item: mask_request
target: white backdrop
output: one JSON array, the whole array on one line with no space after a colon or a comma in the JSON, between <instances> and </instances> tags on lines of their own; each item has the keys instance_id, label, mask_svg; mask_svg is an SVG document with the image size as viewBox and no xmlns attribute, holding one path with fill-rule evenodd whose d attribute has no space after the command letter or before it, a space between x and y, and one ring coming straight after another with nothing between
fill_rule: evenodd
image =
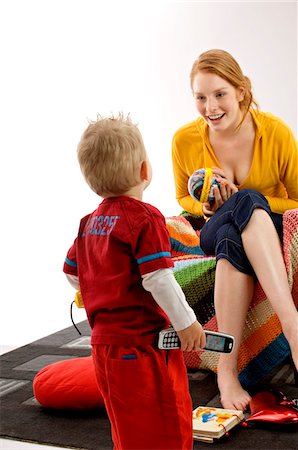
<instances>
[{"instance_id":1,"label":"white backdrop","mask_svg":"<svg viewBox=\"0 0 298 450\"><path fill-rule=\"evenodd\" d=\"M253 84L255 96L262 109L280 116L297 134L297 2L209 2L64 0L3 0L0 6L1 78L1 201L2 205L1 234L1 344L19 346L71 325L68 311L75 292L67 283L62 268L65 255L75 236L80 218L95 208L100 200L85 183L76 160L76 146L89 118L120 111L131 114L132 119L139 123L154 171L152 184L146 192L144 200L153 203L166 215L177 215L181 209L175 199L171 162L171 138L176 129L197 116L189 85L189 73L194 59L202 52L212 48L221 48L231 52ZM75 309L74 316L77 321L86 319L84 311Z\"/></svg>"}]
</instances>

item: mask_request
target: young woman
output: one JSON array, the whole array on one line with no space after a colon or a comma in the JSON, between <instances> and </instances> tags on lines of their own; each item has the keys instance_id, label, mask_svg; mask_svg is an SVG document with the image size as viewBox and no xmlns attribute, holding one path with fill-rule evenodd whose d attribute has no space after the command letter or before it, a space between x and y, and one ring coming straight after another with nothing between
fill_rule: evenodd
<instances>
[{"instance_id":1,"label":"young woman","mask_svg":"<svg viewBox=\"0 0 298 450\"><path fill-rule=\"evenodd\" d=\"M255 279L259 281L279 318L285 336L289 343L295 365L298 369L298 315L288 284L281 246L282 238L282 215L285 210L298 208L298 157L297 142L290 128L282 121L271 114L259 111L251 90L251 84L233 57L224 50L211 50L200 55L193 65L190 77L192 90L200 117L180 128L174 135L172 155L177 200L183 209L197 215L204 215L208 219L201 231L201 245L204 253L217 256L214 299L219 330L234 335L236 344L234 353L220 355L218 370L218 382L223 408L246 409L251 396L243 388L238 380L237 362L243 329L249 305L252 298ZM187 181L194 171L205 167L212 167L214 172L219 175L220 187L214 189L215 200L212 204L195 201L188 193Z\"/></svg>"}]
</instances>

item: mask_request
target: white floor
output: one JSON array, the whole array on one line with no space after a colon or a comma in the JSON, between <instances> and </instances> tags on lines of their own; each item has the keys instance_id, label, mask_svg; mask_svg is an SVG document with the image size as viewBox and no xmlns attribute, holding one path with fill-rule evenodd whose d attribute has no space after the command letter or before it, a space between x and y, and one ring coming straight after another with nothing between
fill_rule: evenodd
<instances>
[{"instance_id":1,"label":"white floor","mask_svg":"<svg viewBox=\"0 0 298 450\"><path fill-rule=\"evenodd\" d=\"M26 442L0 438L0 449L3 450L31 450L29 449L36 450L59 450L63 448L61 447L56 447L47 445L43 445Z\"/></svg>"},{"instance_id":2,"label":"white floor","mask_svg":"<svg viewBox=\"0 0 298 450\"><path fill-rule=\"evenodd\" d=\"M4 354L17 348L19 347L11 345L6 345L0 344L0 355Z\"/></svg>"}]
</instances>

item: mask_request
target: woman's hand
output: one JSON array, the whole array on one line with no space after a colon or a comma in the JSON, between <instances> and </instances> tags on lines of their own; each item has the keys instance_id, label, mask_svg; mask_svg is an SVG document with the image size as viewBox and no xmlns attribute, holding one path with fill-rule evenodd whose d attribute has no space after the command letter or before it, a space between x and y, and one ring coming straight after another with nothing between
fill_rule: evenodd
<instances>
[{"instance_id":1,"label":"woman's hand","mask_svg":"<svg viewBox=\"0 0 298 450\"><path fill-rule=\"evenodd\" d=\"M205 216L212 216L215 212L218 209L235 193L239 191L236 185L225 177L225 174L223 170L217 167L212 167L213 172L216 178L220 185L219 187L215 186L213 189L214 199L214 203L213 201L211 205L209 202L203 203L202 209Z\"/></svg>"}]
</instances>

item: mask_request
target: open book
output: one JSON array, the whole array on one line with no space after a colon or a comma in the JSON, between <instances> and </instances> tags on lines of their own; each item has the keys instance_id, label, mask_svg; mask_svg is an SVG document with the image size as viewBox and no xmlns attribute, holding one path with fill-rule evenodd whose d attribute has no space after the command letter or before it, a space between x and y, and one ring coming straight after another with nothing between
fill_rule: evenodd
<instances>
[{"instance_id":1,"label":"open book","mask_svg":"<svg viewBox=\"0 0 298 450\"><path fill-rule=\"evenodd\" d=\"M218 439L227 434L227 432L241 422L244 418L244 413L240 410L231 410L227 409L203 406L198 406L193 412L193 437L195 440L212 443L214 439Z\"/></svg>"}]
</instances>

